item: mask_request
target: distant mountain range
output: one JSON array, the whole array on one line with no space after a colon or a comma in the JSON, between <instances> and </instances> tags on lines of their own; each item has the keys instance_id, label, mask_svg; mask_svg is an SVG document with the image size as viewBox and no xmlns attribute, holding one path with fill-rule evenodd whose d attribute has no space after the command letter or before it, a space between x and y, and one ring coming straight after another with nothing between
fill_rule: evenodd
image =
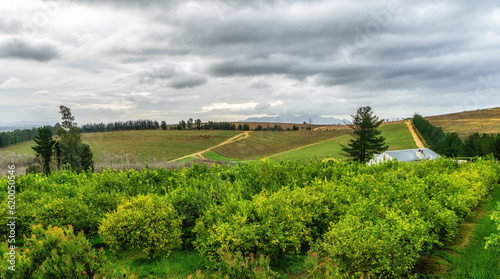
<instances>
[{"instance_id":1,"label":"distant mountain range","mask_svg":"<svg viewBox=\"0 0 500 279\"><path fill-rule=\"evenodd\" d=\"M312 124L330 125L335 124L344 124L345 119L339 119L332 117L324 117L317 115L279 115L281 116L269 117L252 117L238 122L258 122L281 123L290 123L303 124L304 121L308 123L310 118L312 120Z\"/></svg>"}]
</instances>

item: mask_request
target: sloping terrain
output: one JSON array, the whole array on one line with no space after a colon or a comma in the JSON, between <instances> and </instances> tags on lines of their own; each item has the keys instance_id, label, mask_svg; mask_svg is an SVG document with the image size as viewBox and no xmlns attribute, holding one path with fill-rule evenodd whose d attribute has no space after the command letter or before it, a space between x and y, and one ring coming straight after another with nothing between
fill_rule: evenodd
<instances>
[{"instance_id":1,"label":"sloping terrain","mask_svg":"<svg viewBox=\"0 0 500 279\"><path fill-rule=\"evenodd\" d=\"M278 161L283 160L287 161L289 160L293 161L294 160L306 162L315 157L318 159L331 158L341 159L346 158L342 155L341 146L338 144L347 144L351 136L347 134L335 138L307 146L301 147L270 156L274 160ZM417 147L407 126L405 123L397 123L390 125L385 125L379 128L382 132L382 136L386 137L386 143L389 147L389 150L410 149Z\"/></svg>"},{"instance_id":2,"label":"sloping terrain","mask_svg":"<svg viewBox=\"0 0 500 279\"><path fill-rule=\"evenodd\" d=\"M347 134L349 130L339 130L335 131L301 131L279 132L260 132L254 131L250 133L248 138L219 147L212 149L213 152L219 155L227 158L244 159L253 159L271 156L275 154L306 145L334 138Z\"/></svg>"},{"instance_id":3,"label":"sloping terrain","mask_svg":"<svg viewBox=\"0 0 500 279\"><path fill-rule=\"evenodd\" d=\"M440 127L446 132L456 132L463 138L475 132L484 133L500 133L500 107L495 108L471 111L434 116L425 117L429 122L435 126Z\"/></svg>"}]
</instances>

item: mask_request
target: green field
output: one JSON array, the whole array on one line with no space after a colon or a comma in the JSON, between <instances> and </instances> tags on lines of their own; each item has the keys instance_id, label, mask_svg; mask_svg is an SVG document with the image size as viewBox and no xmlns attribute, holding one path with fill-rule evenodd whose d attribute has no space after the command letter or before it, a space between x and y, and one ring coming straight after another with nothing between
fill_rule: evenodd
<instances>
[{"instance_id":1,"label":"green field","mask_svg":"<svg viewBox=\"0 0 500 279\"><path fill-rule=\"evenodd\" d=\"M187 131L169 130L165 131L157 130L143 130L139 131L124 131L82 134L82 142L89 144L94 154L96 162L100 162L103 156L111 154L118 155L129 154L133 154L135 158L140 161L159 160L170 160L184 156L204 150L220 143L242 132L236 131L219 131L193 130ZM35 154L31 147L34 146L34 141L24 143L0 149L2 151L7 151L22 154Z\"/></svg>"},{"instance_id":2,"label":"green field","mask_svg":"<svg viewBox=\"0 0 500 279\"><path fill-rule=\"evenodd\" d=\"M292 149L338 137L346 134L347 130L341 130L337 131L303 131L281 132L260 132L252 131L247 138L211 150L218 155L227 158L243 159L252 160L259 158L266 157Z\"/></svg>"},{"instance_id":3,"label":"green field","mask_svg":"<svg viewBox=\"0 0 500 279\"><path fill-rule=\"evenodd\" d=\"M284 160L285 161L292 161L307 162L316 157L316 158L320 160L328 157L338 159L344 158L341 154L341 146L338 144L347 144L348 140L350 139L350 135L344 135L333 139L323 142L302 148L287 152L285 152L269 157L272 159L278 161Z\"/></svg>"},{"instance_id":4,"label":"green field","mask_svg":"<svg viewBox=\"0 0 500 279\"><path fill-rule=\"evenodd\" d=\"M124 163L128 165L143 165L143 162L161 162L168 161L205 150L241 133L237 131L173 130L163 131L144 130L140 131L125 131L82 134L82 141L89 144L93 152L97 164L102 165L118 166ZM247 137L216 148L203 154L204 158L213 161L244 161L271 156L275 160L295 160L306 162L315 157L319 159L330 157L342 159L339 143L345 145L350 137L347 130L339 130L337 131L307 131L277 132L253 131L249 133ZM391 150L400 149L417 148L404 122L380 127L384 137ZM34 154L32 148L34 141L28 142L8 147L0 150L18 154ZM193 158L180 161L184 163L195 160Z\"/></svg>"},{"instance_id":5,"label":"green field","mask_svg":"<svg viewBox=\"0 0 500 279\"><path fill-rule=\"evenodd\" d=\"M340 144L346 144L350 138L350 135L344 135L334 139L291 151L282 153L275 156L271 156L272 159L278 161L282 160L289 161L297 160L305 163L315 157L318 159L329 158L341 159L346 158L340 153L342 153ZM386 144L389 145L389 150L396 150L417 148L405 123L400 123L396 124L388 125L378 128L382 131L382 135L386 138Z\"/></svg>"}]
</instances>

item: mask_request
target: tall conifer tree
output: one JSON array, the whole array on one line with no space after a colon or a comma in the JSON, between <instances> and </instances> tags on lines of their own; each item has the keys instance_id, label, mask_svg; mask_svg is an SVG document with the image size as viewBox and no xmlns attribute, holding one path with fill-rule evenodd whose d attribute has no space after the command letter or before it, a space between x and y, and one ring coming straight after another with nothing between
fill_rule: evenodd
<instances>
[{"instance_id":1,"label":"tall conifer tree","mask_svg":"<svg viewBox=\"0 0 500 279\"><path fill-rule=\"evenodd\" d=\"M379 119L377 116L373 115L373 112L370 106L358 108L357 113L351 116L353 120L349 125L353 130L352 135L354 138L350 140L347 146L341 145L343 151L347 153L344 155L351 157L356 161L364 163L373 157L372 156L376 153L380 153L388 149L388 147L385 143L385 139L377 128L383 123L383 119Z\"/></svg>"}]
</instances>

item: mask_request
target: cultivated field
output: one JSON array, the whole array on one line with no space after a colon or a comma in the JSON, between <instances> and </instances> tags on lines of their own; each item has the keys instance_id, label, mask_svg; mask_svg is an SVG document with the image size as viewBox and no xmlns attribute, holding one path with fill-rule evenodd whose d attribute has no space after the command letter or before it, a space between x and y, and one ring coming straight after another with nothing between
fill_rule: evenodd
<instances>
[{"instance_id":1,"label":"cultivated field","mask_svg":"<svg viewBox=\"0 0 500 279\"><path fill-rule=\"evenodd\" d=\"M297 160L302 162L306 162L315 157L318 159L329 158L342 159L346 158L342 155L341 146L338 144L347 144L351 136L347 134L332 139L298 149L283 152L270 157L274 160L280 161L281 160L290 161ZM389 147L389 150L408 149L417 148L405 123L398 123L390 125L385 125L379 128L386 139L386 143Z\"/></svg>"},{"instance_id":2,"label":"cultivated field","mask_svg":"<svg viewBox=\"0 0 500 279\"><path fill-rule=\"evenodd\" d=\"M349 129L310 131L304 130L285 132L253 131L249 132L247 137L240 131L173 130L161 131L146 130L138 131L124 131L82 134L82 141L89 144L93 152L97 168L109 166L113 168L131 168L140 169L146 161L151 167L161 166L165 167L167 162L186 156L188 157L170 164L181 166L202 158L212 161L231 161L235 162L253 160L272 156L273 160L297 160L306 162L315 157L319 159L330 157L342 159L339 143L346 144L349 138ZM380 128L391 150L397 149L416 148L405 123L395 123L395 124L385 125ZM31 148L35 143L31 141L1 149L4 158L20 157L18 167L27 166L28 158L35 155ZM242 136L227 144L215 148L210 151L190 157L187 155L195 154L215 146L239 134Z\"/></svg>"},{"instance_id":3,"label":"cultivated field","mask_svg":"<svg viewBox=\"0 0 500 279\"><path fill-rule=\"evenodd\" d=\"M124 131L82 134L82 142L89 144L94 154L96 162L101 162L102 157L110 154L119 155L127 154L135 156L139 161L148 161L153 159L160 160L170 160L201 151L218 144L242 132L240 131L216 131L194 130L185 131L171 130L164 131L158 130L144 130L140 131ZM7 151L20 154L35 154L31 147L34 146L34 141L24 143L0 149L2 151Z\"/></svg>"},{"instance_id":4,"label":"cultivated field","mask_svg":"<svg viewBox=\"0 0 500 279\"><path fill-rule=\"evenodd\" d=\"M246 159L251 160L259 158L266 157L282 152L310 144L315 143L334 138L347 134L348 130L339 130L337 131L301 131L279 132L257 132L253 131L250 133L248 138L226 145L213 149L213 152L225 158Z\"/></svg>"},{"instance_id":5,"label":"cultivated field","mask_svg":"<svg viewBox=\"0 0 500 279\"><path fill-rule=\"evenodd\" d=\"M444 132L456 132L463 138L475 132L484 133L500 133L500 106L499 108L495 108L480 110L434 116L426 117L432 125L443 128Z\"/></svg>"}]
</instances>

